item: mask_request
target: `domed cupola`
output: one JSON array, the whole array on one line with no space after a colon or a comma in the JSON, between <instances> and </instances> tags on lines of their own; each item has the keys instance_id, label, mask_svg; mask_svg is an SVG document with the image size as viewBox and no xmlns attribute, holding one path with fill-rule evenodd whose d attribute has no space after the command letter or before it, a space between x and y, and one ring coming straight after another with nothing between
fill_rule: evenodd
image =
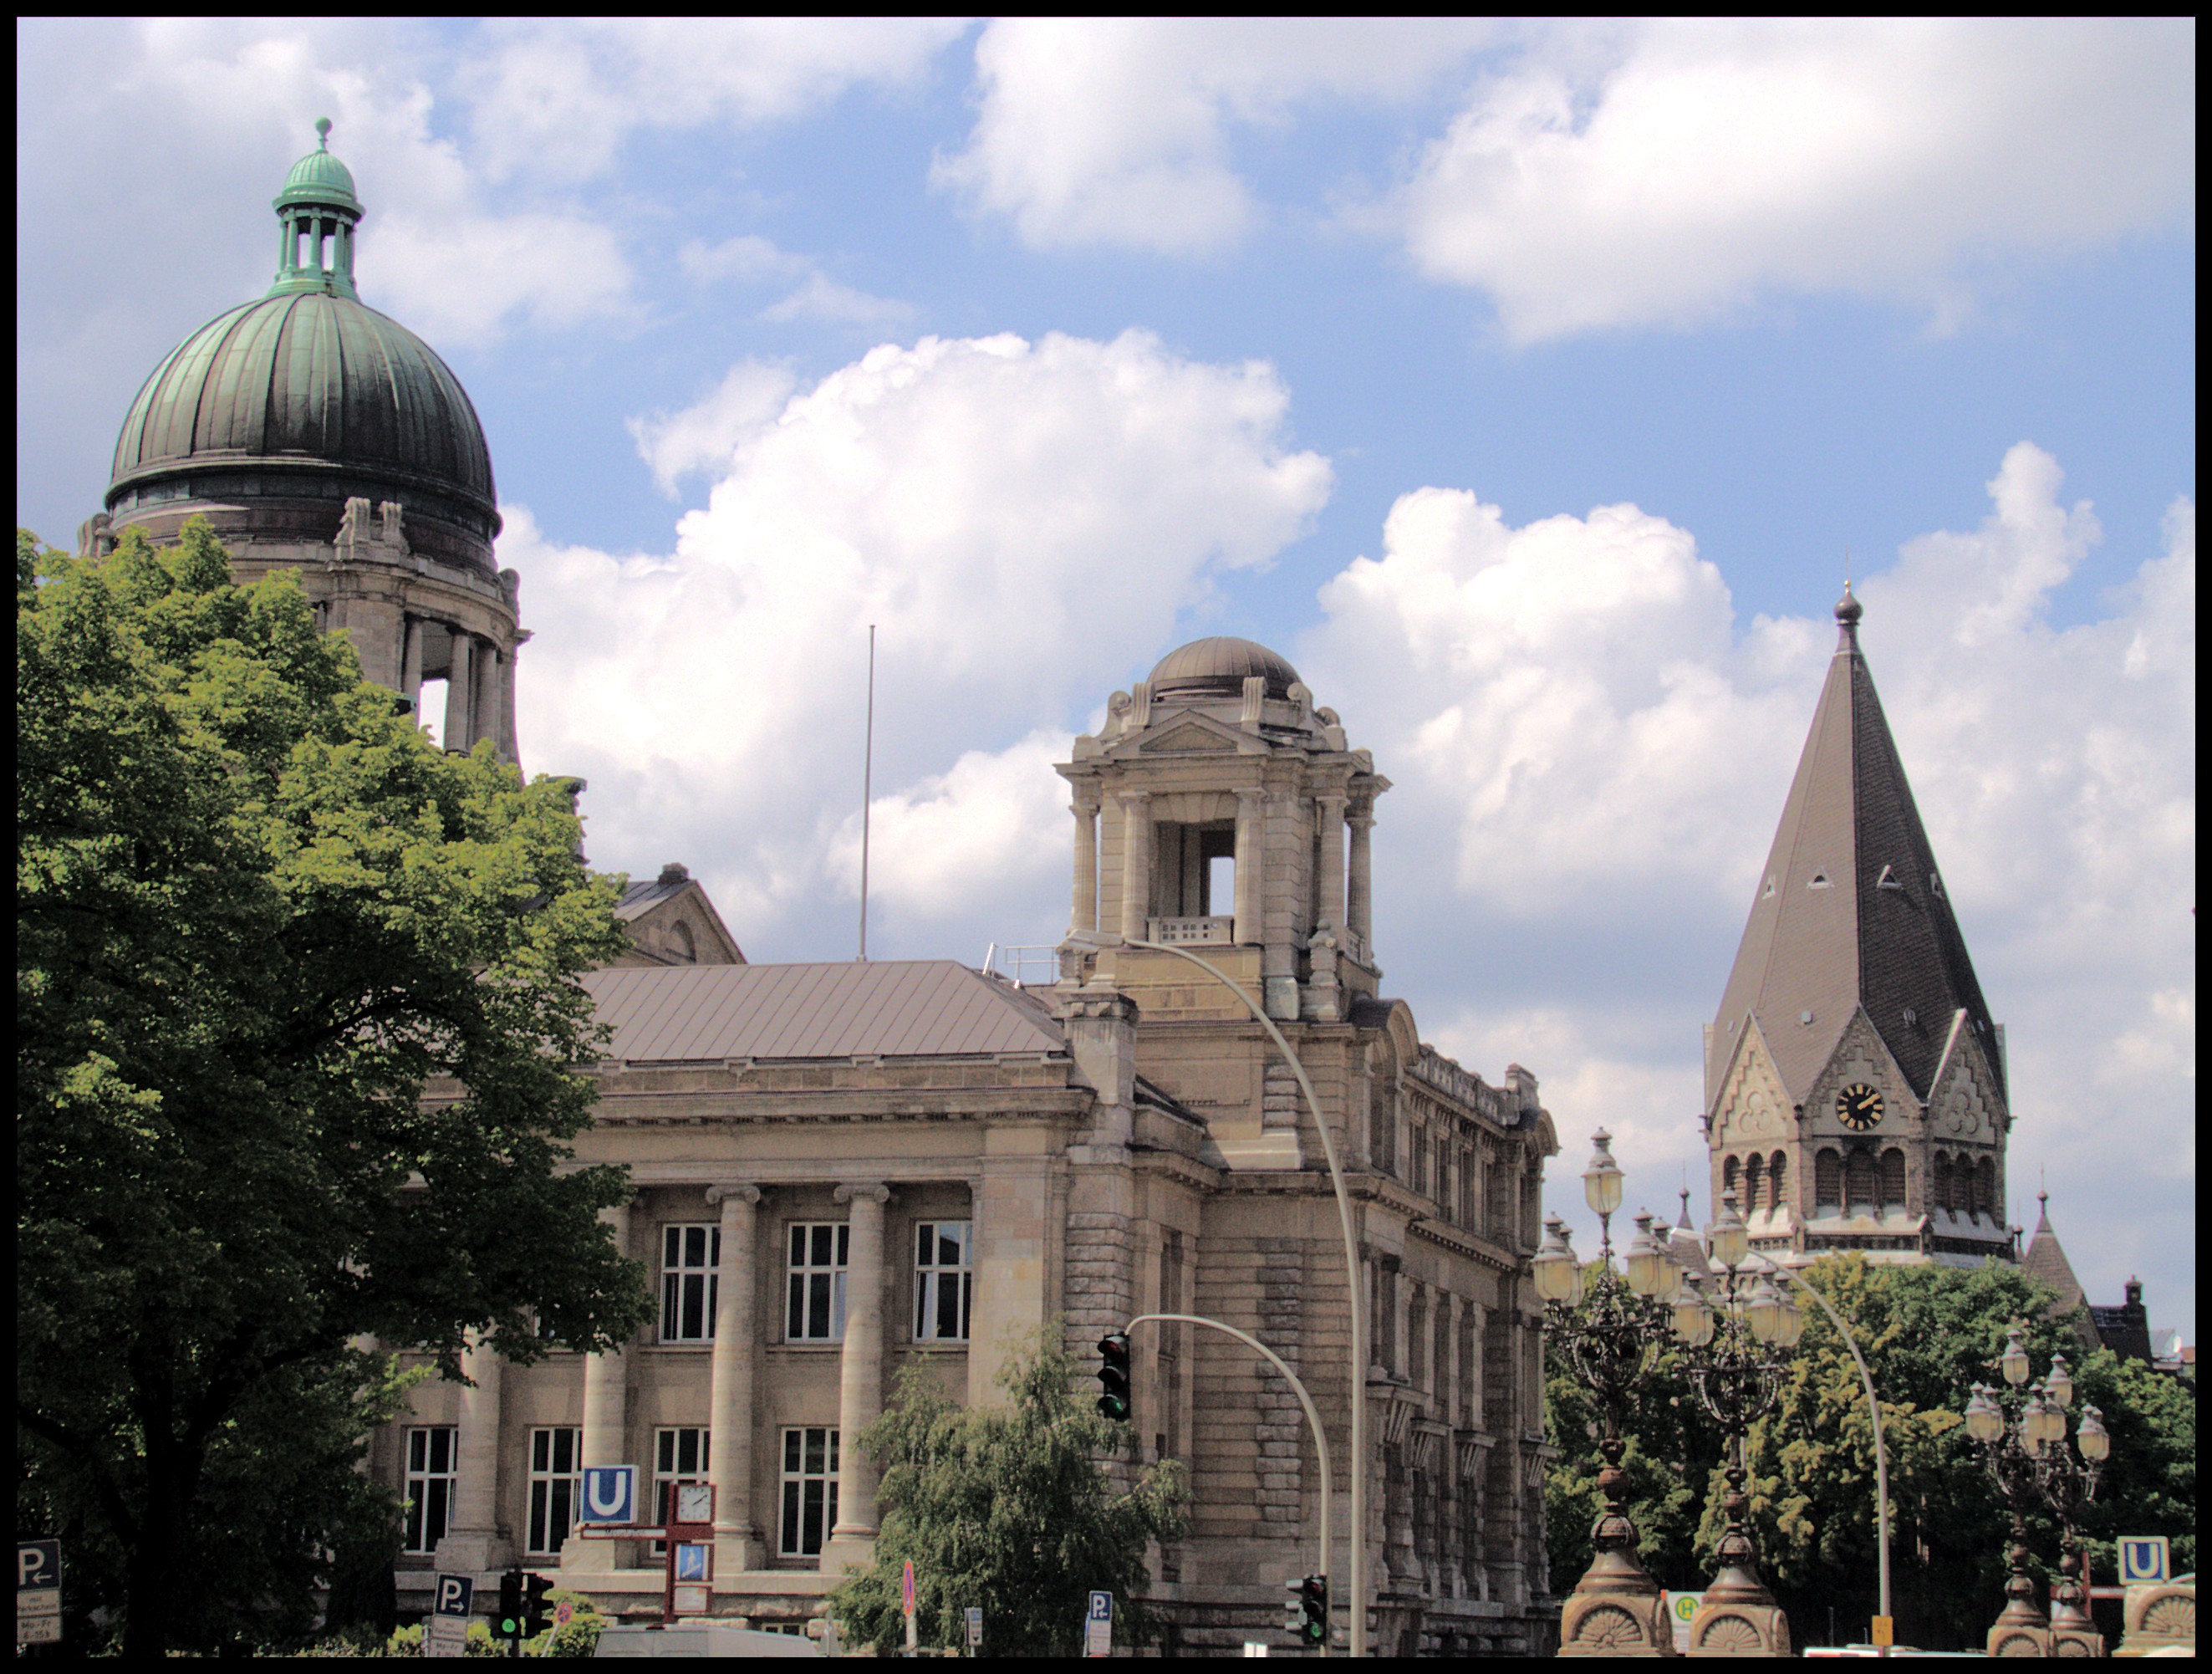
<instances>
[{"instance_id":1,"label":"domed cupola","mask_svg":"<svg viewBox=\"0 0 2212 1674\"><path fill-rule=\"evenodd\" d=\"M514 758L514 656L520 643L515 573L496 569L493 544L501 527L489 449L474 407L453 372L419 337L359 300L355 278L356 229L365 214L349 169L328 150L330 122L318 121L319 147L295 162L273 204L281 226L276 271L268 293L204 325L159 364L135 399L118 435L105 510L80 533L85 551L101 550L127 525L142 526L158 544L175 540L188 518L204 514L232 554L234 575L248 582L281 569L296 572L326 629L351 636L367 675L415 699L426 682L446 681L444 741L460 749L487 737Z\"/></svg>"},{"instance_id":2,"label":"domed cupola","mask_svg":"<svg viewBox=\"0 0 2212 1674\"><path fill-rule=\"evenodd\" d=\"M138 393L119 433L106 503L109 525L143 524L157 539L171 538L190 514L205 514L233 550L335 541L349 499L400 502L412 551L441 563L494 574L492 544L500 527L489 453L476 411L459 380L435 352L409 330L359 301L354 274L356 228L364 214L349 170L327 150L328 119L317 124L323 143L295 163L274 204L281 227L277 272L267 295L210 320L163 360Z\"/></svg>"}]
</instances>

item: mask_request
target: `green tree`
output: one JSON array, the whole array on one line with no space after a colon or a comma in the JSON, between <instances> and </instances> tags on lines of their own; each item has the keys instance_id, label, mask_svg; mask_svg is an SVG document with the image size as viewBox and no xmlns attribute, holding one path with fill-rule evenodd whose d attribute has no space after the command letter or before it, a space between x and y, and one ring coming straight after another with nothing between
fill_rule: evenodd
<instances>
[{"instance_id":1,"label":"green tree","mask_svg":"<svg viewBox=\"0 0 2212 1674\"><path fill-rule=\"evenodd\" d=\"M1116 1492L1101 1460L1125 1448L1127 1430L1079 1406L1070 1390L1080 1373L1054 1321L1018 1349L999 1375L1012 1405L963 1409L942 1393L919 1365L902 1373L891 1407L859 1440L882 1470L879 1501L884 1513L873 1567L847 1579L827 1600L849 1643L889 1651L903 1643L901 1567L909 1558L916 1568L917 1631L924 1645L958 1645L966 1607L986 1609L986 1651L996 1656L1070 1656L1079 1652L1087 1592L1097 1588L1115 1593L1116 1639L1139 1642L1157 1626L1143 1604L1147 1544L1177 1537L1184 1530L1187 1477L1180 1461L1166 1460L1142 1473L1127 1492Z\"/></svg>"},{"instance_id":2,"label":"green tree","mask_svg":"<svg viewBox=\"0 0 2212 1674\"><path fill-rule=\"evenodd\" d=\"M208 526L195 519L176 547L157 551L135 529L101 560L18 545L18 1525L71 1531L76 1592L119 1610L127 1653L292 1632L289 1600L328 1580L340 1545L387 1539L392 1508L353 1476L360 1429L397 1399L390 1367L349 1351L357 1336L428 1348L449 1378L471 1330L522 1362L555 1344L588 1350L623 1339L647 1312L643 1281L595 1217L627 1190L620 1170L573 1167L568 1142L589 1122L590 1085L570 1068L593 1055L598 1034L578 973L617 953L616 882L586 872L566 783L526 784L489 750L445 755L361 671L344 636L323 636L292 576L236 587Z\"/></svg>"}]
</instances>

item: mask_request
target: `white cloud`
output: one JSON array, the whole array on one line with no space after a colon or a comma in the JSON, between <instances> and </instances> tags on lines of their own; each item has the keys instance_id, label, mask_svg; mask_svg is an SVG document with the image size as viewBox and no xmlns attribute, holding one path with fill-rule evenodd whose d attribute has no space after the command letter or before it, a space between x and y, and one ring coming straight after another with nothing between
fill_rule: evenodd
<instances>
[{"instance_id":1,"label":"white cloud","mask_svg":"<svg viewBox=\"0 0 2212 1674\"><path fill-rule=\"evenodd\" d=\"M1179 608L1201 597L1218 569L1261 564L1305 529L1331 487L1327 462L1288 443L1286 391L1268 367L1193 363L1133 332L1112 341L1003 337L881 347L789 399L768 423L751 370L737 374L699 411L640 432L647 455L672 473L729 447L708 505L681 520L672 555L626 557L550 544L523 508L512 508L501 556L525 575L536 640L520 665L528 759L590 777L595 858L639 866L685 857L706 877L746 945L807 953L806 929L853 886L838 834L859 801L866 626L879 632L876 762L888 828L941 853L877 851L891 910L935 917L982 891L1004 916L981 940L1046 940L1064 927L1064 889L1038 881L1065 865L1064 813L1039 831L969 840L969 856L1029 845L1060 859L1025 882L1000 867L961 886L945 833L962 807L1026 820L1057 796L1052 782L1011 792L1013 775L1042 773L1046 739L1164 648Z\"/></svg>"},{"instance_id":2,"label":"white cloud","mask_svg":"<svg viewBox=\"0 0 2212 1674\"><path fill-rule=\"evenodd\" d=\"M1969 306L1974 264L1996 253L2073 249L2124 234L2187 221L2194 190L2194 23L2183 21L1696 21L1550 33L1522 58L1478 82L1463 111L1422 157L1400 204L1408 249L1425 274L1488 290L1510 336L1525 340L1606 327L1699 322L1770 292L1846 291L1926 307L1942 325Z\"/></svg>"},{"instance_id":3,"label":"white cloud","mask_svg":"<svg viewBox=\"0 0 2212 1674\"><path fill-rule=\"evenodd\" d=\"M913 305L898 300L879 297L842 284L817 271L789 295L760 312L760 319L775 321L809 320L843 325L873 327L888 326L911 318L915 312Z\"/></svg>"},{"instance_id":4,"label":"white cloud","mask_svg":"<svg viewBox=\"0 0 2212 1674\"><path fill-rule=\"evenodd\" d=\"M781 250L773 241L757 234L738 234L710 246L699 240L688 240L679 250L678 261L684 273L696 283L709 283L726 279L753 281L794 278L810 271L808 259Z\"/></svg>"},{"instance_id":5,"label":"white cloud","mask_svg":"<svg viewBox=\"0 0 2212 1674\"><path fill-rule=\"evenodd\" d=\"M739 442L776 419L796 387L796 377L788 368L750 360L736 362L714 390L688 409L628 420L628 429L662 490L672 496L680 478L728 466Z\"/></svg>"},{"instance_id":6,"label":"white cloud","mask_svg":"<svg viewBox=\"0 0 2212 1674\"><path fill-rule=\"evenodd\" d=\"M560 180L580 180L609 170L625 139L641 129L690 129L714 125L744 129L794 118L827 104L855 86L902 87L918 81L936 53L965 30L959 21L880 18L866 20L730 18L653 19L624 18L507 21L489 29L486 48L466 74L478 144L495 179L526 173Z\"/></svg>"},{"instance_id":7,"label":"white cloud","mask_svg":"<svg viewBox=\"0 0 2212 1674\"><path fill-rule=\"evenodd\" d=\"M966 149L939 163L934 176L983 211L1011 216L1022 240L1034 246L1111 244L1184 254L1218 250L1244 236L1261 212L1229 157L1229 123L1281 124L1298 103L1322 98L1395 100L1413 95L1490 33L1487 24L1427 21L1011 19L993 22L975 48L981 107Z\"/></svg>"}]
</instances>

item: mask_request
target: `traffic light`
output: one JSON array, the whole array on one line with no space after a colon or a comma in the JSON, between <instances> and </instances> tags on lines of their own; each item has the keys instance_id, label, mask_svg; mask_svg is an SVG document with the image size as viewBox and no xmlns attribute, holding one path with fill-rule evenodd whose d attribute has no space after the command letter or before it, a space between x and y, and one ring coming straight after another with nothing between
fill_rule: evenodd
<instances>
[{"instance_id":1,"label":"traffic light","mask_svg":"<svg viewBox=\"0 0 2212 1674\"><path fill-rule=\"evenodd\" d=\"M523 1586L524 1577L520 1570L510 1570L501 1574L498 1607L493 1626L494 1637L503 1640L514 1640L521 1638Z\"/></svg>"},{"instance_id":2,"label":"traffic light","mask_svg":"<svg viewBox=\"0 0 2212 1674\"><path fill-rule=\"evenodd\" d=\"M1294 1638L1302 1637L1304 1623L1303 1580L1292 1580L1285 1582L1287 1595L1285 1604L1284 1632Z\"/></svg>"},{"instance_id":3,"label":"traffic light","mask_svg":"<svg viewBox=\"0 0 2212 1674\"><path fill-rule=\"evenodd\" d=\"M1320 1575L1310 1575L1297 1584L1300 1621L1294 1631L1307 1647L1319 1647L1326 1642L1328 1628L1328 1589L1327 1579Z\"/></svg>"},{"instance_id":4,"label":"traffic light","mask_svg":"<svg viewBox=\"0 0 2212 1674\"><path fill-rule=\"evenodd\" d=\"M552 1625L552 1612L548 1598L554 1584L544 1576L532 1572L525 1577L522 1637L535 1638Z\"/></svg>"},{"instance_id":5,"label":"traffic light","mask_svg":"<svg viewBox=\"0 0 2212 1674\"><path fill-rule=\"evenodd\" d=\"M1103 1416L1115 1421L1127 1421L1130 1415L1130 1339L1125 1331L1115 1331L1103 1337L1097 1346L1103 1360L1097 1375L1103 1391L1097 1403L1097 1410Z\"/></svg>"}]
</instances>

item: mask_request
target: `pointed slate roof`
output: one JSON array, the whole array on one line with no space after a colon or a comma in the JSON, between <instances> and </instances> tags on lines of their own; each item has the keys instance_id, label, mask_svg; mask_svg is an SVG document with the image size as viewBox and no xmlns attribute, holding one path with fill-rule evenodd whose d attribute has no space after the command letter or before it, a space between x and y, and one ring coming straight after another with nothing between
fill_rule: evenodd
<instances>
[{"instance_id":1,"label":"pointed slate roof","mask_svg":"<svg viewBox=\"0 0 2212 1674\"><path fill-rule=\"evenodd\" d=\"M2048 1192L2039 1193L2039 1217L2022 1263L2022 1271L2029 1277L2049 1284L2057 1294L2058 1300L2051 1312L2052 1318L2066 1318L2084 1304L2086 1296L2047 1215Z\"/></svg>"},{"instance_id":2,"label":"pointed slate roof","mask_svg":"<svg viewBox=\"0 0 2212 1674\"><path fill-rule=\"evenodd\" d=\"M1917 1095L1925 1099L1959 1012L1996 1076L2003 1074L1991 1022L1856 634L1863 608L1847 589L1836 611L1840 636L1710 1039L1706 1076L1709 1109L1750 1018L1755 1014L1792 1101L1802 1104L1856 1010L1862 1007Z\"/></svg>"}]
</instances>

